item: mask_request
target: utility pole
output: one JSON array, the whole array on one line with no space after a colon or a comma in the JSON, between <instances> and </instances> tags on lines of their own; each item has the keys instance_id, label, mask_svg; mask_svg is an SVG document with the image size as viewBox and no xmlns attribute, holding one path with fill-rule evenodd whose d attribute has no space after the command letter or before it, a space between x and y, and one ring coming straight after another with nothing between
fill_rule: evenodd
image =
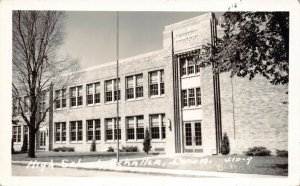
<instances>
[{"instance_id":1,"label":"utility pole","mask_svg":"<svg viewBox=\"0 0 300 186\"><path fill-rule=\"evenodd\" d=\"M117 131L116 129L117 133L117 162L119 162L119 95L120 97L119 92L119 11L117 11L117 69L116 67L117 71L117 81L116 79L117 87L116 85L117 89L117 119L116 117Z\"/></svg>"}]
</instances>

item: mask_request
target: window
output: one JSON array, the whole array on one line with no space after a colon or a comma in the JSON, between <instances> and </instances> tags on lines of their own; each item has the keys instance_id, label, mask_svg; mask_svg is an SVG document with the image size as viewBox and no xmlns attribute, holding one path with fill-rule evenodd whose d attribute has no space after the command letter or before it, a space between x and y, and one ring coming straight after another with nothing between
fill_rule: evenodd
<instances>
[{"instance_id":1,"label":"window","mask_svg":"<svg viewBox=\"0 0 300 186\"><path fill-rule=\"evenodd\" d=\"M129 116L131 117L126 117L126 121L127 135L127 140L135 140L144 139L144 123L143 121L144 117L142 116Z\"/></svg>"},{"instance_id":2,"label":"window","mask_svg":"<svg viewBox=\"0 0 300 186\"><path fill-rule=\"evenodd\" d=\"M70 141L73 142L82 141L82 121L71 121L70 124Z\"/></svg>"},{"instance_id":3,"label":"window","mask_svg":"<svg viewBox=\"0 0 300 186\"><path fill-rule=\"evenodd\" d=\"M100 121L100 119L96 119L94 120L87 120L87 139L88 141L92 141L93 139L98 140L102 139L101 138Z\"/></svg>"},{"instance_id":4,"label":"window","mask_svg":"<svg viewBox=\"0 0 300 186\"><path fill-rule=\"evenodd\" d=\"M20 143L21 141L21 126L13 126L13 141L17 143Z\"/></svg>"},{"instance_id":5,"label":"window","mask_svg":"<svg viewBox=\"0 0 300 186\"><path fill-rule=\"evenodd\" d=\"M153 139L165 139L166 137L166 133L165 118L165 114L157 114L153 115L150 115L150 121L151 137Z\"/></svg>"},{"instance_id":6,"label":"window","mask_svg":"<svg viewBox=\"0 0 300 186\"><path fill-rule=\"evenodd\" d=\"M66 142L66 124L65 122L61 122L59 123L55 123L55 142Z\"/></svg>"},{"instance_id":7,"label":"window","mask_svg":"<svg viewBox=\"0 0 300 186\"><path fill-rule=\"evenodd\" d=\"M39 136L40 140L39 138L39 143L40 147L45 147L46 145L46 132L45 131L41 131L39 132Z\"/></svg>"},{"instance_id":8,"label":"window","mask_svg":"<svg viewBox=\"0 0 300 186\"><path fill-rule=\"evenodd\" d=\"M121 118L119 118L119 128L117 132L117 118L107 118L109 119L105 119L105 139L108 141L113 140L117 140L117 133L118 131L118 136L120 140L121 138L121 132L120 125L121 127L120 121L121 123Z\"/></svg>"},{"instance_id":9,"label":"window","mask_svg":"<svg viewBox=\"0 0 300 186\"><path fill-rule=\"evenodd\" d=\"M137 128L136 133L137 139L144 139L144 117L142 116L138 116L136 117L137 123Z\"/></svg>"},{"instance_id":10,"label":"window","mask_svg":"<svg viewBox=\"0 0 300 186\"><path fill-rule=\"evenodd\" d=\"M130 140L134 140L135 138L135 126L134 117L127 117L127 139Z\"/></svg>"},{"instance_id":11,"label":"window","mask_svg":"<svg viewBox=\"0 0 300 186\"><path fill-rule=\"evenodd\" d=\"M150 83L149 81L150 89L149 87L150 92L150 96L160 95L164 95L164 70L160 70L158 71L154 71L149 73Z\"/></svg>"},{"instance_id":12,"label":"window","mask_svg":"<svg viewBox=\"0 0 300 186\"><path fill-rule=\"evenodd\" d=\"M126 99L133 99L141 97L143 97L143 75L141 74L137 75L131 76L126 77Z\"/></svg>"},{"instance_id":13,"label":"window","mask_svg":"<svg viewBox=\"0 0 300 186\"><path fill-rule=\"evenodd\" d=\"M201 91L200 87L198 88L196 88L196 103L197 105L201 105Z\"/></svg>"},{"instance_id":14,"label":"window","mask_svg":"<svg viewBox=\"0 0 300 186\"><path fill-rule=\"evenodd\" d=\"M165 128L166 130L166 125L165 116L163 113L161 116L161 124L162 122L161 127L162 135L162 139L165 139L166 137L166 132Z\"/></svg>"},{"instance_id":15,"label":"window","mask_svg":"<svg viewBox=\"0 0 300 186\"><path fill-rule=\"evenodd\" d=\"M100 83L98 82L99 83L88 84L86 88L87 94L87 105L91 105L95 104L100 103Z\"/></svg>"},{"instance_id":16,"label":"window","mask_svg":"<svg viewBox=\"0 0 300 186\"><path fill-rule=\"evenodd\" d=\"M27 95L24 99L24 110L25 114L27 112L29 112L30 102L30 100L28 96Z\"/></svg>"},{"instance_id":17,"label":"window","mask_svg":"<svg viewBox=\"0 0 300 186\"><path fill-rule=\"evenodd\" d=\"M189 60L188 63L188 74L194 74L195 70L195 68L194 61Z\"/></svg>"},{"instance_id":18,"label":"window","mask_svg":"<svg viewBox=\"0 0 300 186\"><path fill-rule=\"evenodd\" d=\"M150 117L151 133L151 138L154 139L158 139L160 138L159 123L159 115L153 115Z\"/></svg>"},{"instance_id":19,"label":"window","mask_svg":"<svg viewBox=\"0 0 300 186\"><path fill-rule=\"evenodd\" d=\"M134 98L134 77L132 76L128 77L126 79L126 97L127 99L131 99Z\"/></svg>"},{"instance_id":20,"label":"window","mask_svg":"<svg viewBox=\"0 0 300 186\"><path fill-rule=\"evenodd\" d=\"M111 80L105 81L105 102L113 102L119 100L120 100L121 96L120 98L120 78L117 83L117 79L113 79L115 80Z\"/></svg>"},{"instance_id":21,"label":"window","mask_svg":"<svg viewBox=\"0 0 300 186\"><path fill-rule=\"evenodd\" d=\"M195 90L193 89L188 89L188 98L189 106L194 106L195 104Z\"/></svg>"},{"instance_id":22,"label":"window","mask_svg":"<svg viewBox=\"0 0 300 186\"><path fill-rule=\"evenodd\" d=\"M201 67L199 62L193 58L191 57L183 59L182 58L181 67L181 76L183 76L187 75L200 73L200 71Z\"/></svg>"},{"instance_id":23,"label":"window","mask_svg":"<svg viewBox=\"0 0 300 186\"><path fill-rule=\"evenodd\" d=\"M75 87L71 87L70 90L70 97L71 107L81 106L82 104L83 95L82 95L83 93L82 86L77 86Z\"/></svg>"},{"instance_id":24,"label":"window","mask_svg":"<svg viewBox=\"0 0 300 186\"><path fill-rule=\"evenodd\" d=\"M182 103L183 107L196 106L202 105L201 104L201 91L200 87L196 88L193 88L185 90L182 90Z\"/></svg>"},{"instance_id":25,"label":"window","mask_svg":"<svg viewBox=\"0 0 300 186\"><path fill-rule=\"evenodd\" d=\"M187 95L187 90L182 90L182 95L183 107L188 106Z\"/></svg>"},{"instance_id":26,"label":"window","mask_svg":"<svg viewBox=\"0 0 300 186\"><path fill-rule=\"evenodd\" d=\"M55 93L55 98L53 99L57 99L55 101L55 107L56 109L65 108L66 106L66 89L61 89L63 90L56 90Z\"/></svg>"}]
</instances>

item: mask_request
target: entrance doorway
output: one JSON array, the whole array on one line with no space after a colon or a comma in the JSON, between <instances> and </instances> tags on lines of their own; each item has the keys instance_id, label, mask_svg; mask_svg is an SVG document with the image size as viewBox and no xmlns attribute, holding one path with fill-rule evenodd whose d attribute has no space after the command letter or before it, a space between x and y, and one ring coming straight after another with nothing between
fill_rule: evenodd
<instances>
[{"instance_id":1,"label":"entrance doorway","mask_svg":"<svg viewBox=\"0 0 300 186\"><path fill-rule=\"evenodd\" d=\"M194 121L192 122L184 122L184 152L203 152L202 145L202 137L201 126L201 122L199 121Z\"/></svg>"}]
</instances>

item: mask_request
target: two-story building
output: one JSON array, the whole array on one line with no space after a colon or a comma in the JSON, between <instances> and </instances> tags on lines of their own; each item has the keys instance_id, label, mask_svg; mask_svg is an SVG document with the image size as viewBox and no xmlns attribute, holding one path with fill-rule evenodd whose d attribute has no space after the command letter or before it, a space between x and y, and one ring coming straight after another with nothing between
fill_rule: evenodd
<instances>
[{"instance_id":1,"label":"two-story building","mask_svg":"<svg viewBox=\"0 0 300 186\"><path fill-rule=\"evenodd\" d=\"M231 77L226 73L218 75L213 75L211 66L203 67L199 64L201 45L208 43L214 43L218 28L217 21L213 13L208 13L203 15L166 26L163 35L163 49L125 59L119 60L119 80L116 79L116 62L108 63L80 71L80 77L64 90L57 89L54 84L53 94L44 101L48 102L52 97L59 96L49 113L46 120L47 125L42 128L37 136L37 148L48 150L61 146L74 147L76 151L89 151L94 138L96 142L97 151L105 151L110 147L116 148L118 137L120 142L120 146L137 146L142 152L146 128L150 132L152 152L218 154L221 139L225 132L229 137L231 148L231 153L240 153L253 146L264 146L272 150L277 149L287 149L288 127L288 110L286 102L288 98L287 91L287 86L274 86L262 77L257 77L250 81L246 78ZM22 125L13 127L13 135L16 149L21 146L23 134L26 130ZM119 103L119 128L117 128L117 98Z\"/></svg>"}]
</instances>

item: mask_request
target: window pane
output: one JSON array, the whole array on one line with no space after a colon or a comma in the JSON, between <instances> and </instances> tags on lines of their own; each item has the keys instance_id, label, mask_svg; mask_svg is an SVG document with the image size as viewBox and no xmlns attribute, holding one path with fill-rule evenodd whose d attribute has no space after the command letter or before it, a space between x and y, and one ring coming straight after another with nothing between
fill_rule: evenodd
<instances>
[{"instance_id":1,"label":"window pane","mask_svg":"<svg viewBox=\"0 0 300 186\"><path fill-rule=\"evenodd\" d=\"M127 128L134 128L134 117L128 117L127 120Z\"/></svg>"},{"instance_id":2,"label":"window pane","mask_svg":"<svg viewBox=\"0 0 300 186\"><path fill-rule=\"evenodd\" d=\"M134 85L133 76L129 76L131 77L127 77L126 80L127 80L126 84L126 88L133 88Z\"/></svg>"},{"instance_id":3,"label":"window pane","mask_svg":"<svg viewBox=\"0 0 300 186\"><path fill-rule=\"evenodd\" d=\"M200 88L196 88L196 100L197 98L196 102L197 100L197 105L201 105L201 89Z\"/></svg>"},{"instance_id":4,"label":"window pane","mask_svg":"<svg viewBox=\"0 0 300 186\"><path fill-rule=\"evenodd\" d=\"M150 117L150 125L153 126L159 126L159 116L157 115L153 115L151 116Z\"/></svg>"},{"instance_id":5,"label":"window pane","mask_svg":"<svg viewBox=\"0 0 300 186\"><path fill-rule=\"evenodd\" d=\"M141 74L142 75L137 75L136 78L136 86L143 86L143 75Z\"/></svg>"},{"instance_id":6,"label":"window pane","mask_svg":"<svg viewBox=\"0 0 300 186\"><path fill-rule=\"evenodd\" d=\"M190 106L194 106L195 104L195 93L194 89L190 89L188 90L189 92L189 104Z\"/></svg>"},{"instance_id":7,"label":"window pane","mask_svg":"<svg viewBox=\"0 0 300 186\"><path fill-rule=\"evenodd\" d=\"M112 91L112 81L110 80L111 81L106 81L105 86L105 90L108 91Z\"/></svg>"},{"instance_id":8,"label":"window pane","mask_svg":"<svg viewBox=\"0 0 300 186\"><path fill-rule=\"evenodd\" d=\"M143 87L136 87L136 98L143 97Z\"/></svg>"},{"instance_id":9,"label":"window pane","mask_svg":"<svg viewBox=\"0 0 300 186\"><path fill-rule=\"evenodd\" d=\"M112 101L112 92L106 92L106 102L108 102Z\"/></svg>"},{"instance_id":10,"label":"window pane","mask_svg":"<svg viewBox=\"0 0 300 186\"><path fill-rule=\"evenodd\" d=\"M87 94L90 95L88 94L93 94L93 84L89 84L88 86L87 84Z\"/></svg>"},{"instance_id":11,"label":"window pane","mask_svg":"<svg viewBox=\"0 0 300 186\"><path fill-rule=\"evenodd\" d=\"M150 85L150 94L151 96L156 95L158 95L158 84L152 84L154 85Z\"/></svg>"},{"instance_id":12,"label":"window pane","mask_svg":"<svg viewBox=\"0 0 300 186\"><path fill-rule=\"evenodd\" d=\"M187 90L182 90L182 95L183 107L188 106L187 97Z\"/></svg>"},{"instance_id":13,"label":"window pane","mask_svg":"<svg viewBox=\"0 0 300 186\"><path fill-rule=\"evenodd\" d=\"M96 93L98 94L95 94L95 103L100 103L100 93Z\"/></svg>"},{"instance_id":14,"label":"window pane","mask_svg":"<svg viewBox=\"0 0 300 186\"><path fill-rule=\"evenodd\" d=\"M83 91L82 86L78 86L78 96L82 96L83 92L82 93L82 89Z\"/></svg>"},{"instance_id":15,"label":"window pane","mask_svg":"<svg viewBox=\"0 0 300 186\"><path fill-rule=\"evenodd\" d=\"M154 84L158 83L158 71L154 71L156 72L151 72L150 75L150 84Z\"/></svg>"},{"instance_id":16,"label":"window pane","mask_svg":"<svg viewBox=\"0 0 300 186\"><path fill-rule=\"evenodd\" d=\"M132 88L128 88L127 90L126 88L126 93L127 99L133 99L134 97L134 89Z\"/></svg>"},{"instance_id":17,"label":"window pane","mask_svg":"<svg viewBox=\"0 0 300 186\"><path fill-rule=\"evenodd\" d=\"M100 93L100 83L95 83L95 93Z\"/></svg>"},{"instance_id":18,"label":"window pane","mask_svg":"<svg viewBox=\"0 0 300 186\"><path fill-rule=\"evenodd\" d=\"M72 87L70 90L71 97L76 97L76 87Z\"/></svg>"},{"instance_id":19,"label":"window pane","mask_svg":"<svg viewBox=\"0 0 300 186\"><path fill-rule=\"evenodd\" d=\"M164 82L164 70L159 71L161 72L160 76L161 74L160 78L160 81L163 82Z\"/></svg>"}]
</instances>

